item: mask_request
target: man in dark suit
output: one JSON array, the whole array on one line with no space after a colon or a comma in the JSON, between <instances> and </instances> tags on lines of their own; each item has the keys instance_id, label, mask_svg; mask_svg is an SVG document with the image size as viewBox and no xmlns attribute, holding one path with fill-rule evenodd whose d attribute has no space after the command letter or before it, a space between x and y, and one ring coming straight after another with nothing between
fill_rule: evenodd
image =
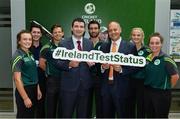
<instances>
[{"instance_id":1,"label":"man in dark suit","mask_svg":"<svg viewBox=\"0 0 180 119\"><path fill-rule=\"evenodd\" d=\"M116 112L118 118L127 118L128 116L127 111L128 105L127 103L129 79L130 74L134 71L134 68L129 66L114 65L108 64L102 64L101 66L102 80L103 78L102 85L102 92L103 113L103 117L108 118L114 118ZM136 49L134 45L129 42L126 41L121 38L121 28L119 23L114 21L113 21L109 23L108 28L109 41L102 44L101 47L101 51L105 53L114 52L124 53L125 55L130 54L136 54Z\"/></svg>"},{"instance_id":2,"label":"man in dark suit","mask_svg":"<svg viewBox=\"0 0 180 119\"><path fill-rule=\"evenodd\" d=\"M88 103L88 99L90 92L90 90L89 90L92 86L93 81L91 77L90 68L90 67L94 65L94 63L86 62L73 61L65 60L58 60L56 64L59 68L63 69L61 76L61 93L62 113L62 118L72 118L73 113L76 108L76 114L77 118L87 118L88 112L87 113ZM76 49L84 51L89 51L93 49L93 44L90 40L83 37L84 36L85 28L85 24L84 20L80 18L77 18L73 20L71 29L72 33L72 37L63 40L60 44L61 47L64 47L68 49Z\"/></svg>"}]
</instances>

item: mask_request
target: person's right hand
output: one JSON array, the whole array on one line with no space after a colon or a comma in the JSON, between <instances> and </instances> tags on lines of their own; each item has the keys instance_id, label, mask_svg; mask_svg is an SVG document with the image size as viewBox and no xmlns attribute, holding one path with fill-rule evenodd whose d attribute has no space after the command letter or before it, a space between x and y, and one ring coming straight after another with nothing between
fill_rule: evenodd
<instances>
[{"instance_id":1,"label":"person's right hand","mask_svg":"<svg viewBox=\"0 0 180 119\"><path fill-rule=\"evenodd\" d=\"M106 63L107 64L103 64L101 65L103 69L109 69L110 65Z\"/></svg>"},{"instance_id":2,"label":"person's right hand","mask_svg":"<svg viewBox=\"0 0 180 119\"><path fill-rule=\"evenodd\" d=\"M78 67L79 65L79 61L70 61L69 63L69 67Z\"/></svg>"},{"instance_id":3,"label":"person's right hand","mask_svg":"<svg viewBox=\"0 0 180 119\"><path fill-rule=\"evenodd\" d=\"M26 108L31 108L32 107L32 103L30 99L31 98L26 98L25 100L24 98L24 103Z\"/></svg>"}]
</instances>

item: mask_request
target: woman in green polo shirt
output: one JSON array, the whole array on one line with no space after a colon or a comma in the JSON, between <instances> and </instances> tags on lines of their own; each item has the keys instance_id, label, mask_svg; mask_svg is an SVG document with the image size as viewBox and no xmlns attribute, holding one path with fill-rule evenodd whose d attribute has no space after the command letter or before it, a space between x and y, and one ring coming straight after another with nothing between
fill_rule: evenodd
<instances>
[{"instance_id":1,"label":"woman in green polo shirt","mask_svg":"<svg viewBox=\"0 0 180 119\"><path fill-rule=\"evenodd\" d=\"M30 46L31 48L32 42L32 36L30 32L25 30L21 30L17 35L17 49L12 58L12 67L13 77L16 87L15 93L17 108L17 113L16 117L19 118L24 118L28 117L29 118L33 118L34 116L35 108L37 99L40 99L41 97L41 93L39 89L39 86L37 86L38 80L37 72L36 63L32 55L29 51Z\"/></svg>"},{"instance_id":2,"label":"woman in green polo shirt","mask_svg":"<svg viewBox=\"0 0 180 119\"><path fill-rule=\"evenodd\" d=\"M145 87L144 92L144 98L145 104L146 116L149 118L168 118L169 111L171 103L171 90L170 90L176 83L179 78L178 71L177 67L174 61L166 54L161 50L163 41L163 37L158 33L153 33L149 38L149 46L152 52L152 53L147 56L146 59L147 63L145 67L145 79L144 83Z\"/></svg>"}]
</instances>

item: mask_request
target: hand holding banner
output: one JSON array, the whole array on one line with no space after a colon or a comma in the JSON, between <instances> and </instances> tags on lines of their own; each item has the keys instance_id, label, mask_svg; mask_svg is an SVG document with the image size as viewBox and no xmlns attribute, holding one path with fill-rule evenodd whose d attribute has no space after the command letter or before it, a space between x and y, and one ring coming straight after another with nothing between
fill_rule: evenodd
<instances>
[{"instance_id":1,"label":"hand holding banner","mask_svg":"<svg viewBox=\"0 0 180 119\"><path fill-rule=\"evenodd\" d=\"M55 59L70 60L88 62L100 63L104 63L120 65L135 66L140 67L144 67L146 63L146 59L144 57L140 56L135 56L131 54L127 55L125 55L122 53L114 52L116 53L110 52L112 53L104 53L100 51L95 50L89 51L91 52L85 51L81 51L73 49L74 50L69 50L63 47L59 47L55 49L53 53L53 58Z\"/></svg>"}]
</instances>

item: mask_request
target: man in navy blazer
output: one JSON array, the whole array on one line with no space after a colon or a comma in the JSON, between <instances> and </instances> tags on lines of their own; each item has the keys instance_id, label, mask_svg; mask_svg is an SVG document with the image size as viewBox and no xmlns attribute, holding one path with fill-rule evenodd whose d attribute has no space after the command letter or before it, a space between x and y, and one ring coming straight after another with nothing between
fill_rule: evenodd
<instances>
[{"instance_id":1,"label":"man in navy blazer","mask_svg":"<svg viewBox=\"0 0 180 119\"><path fill-rule=\"evenodd\" d=\"M72 118L73 113L76 109L77 115L76 113L77 118L87 118L87 113L88 115L87 109L89 93L89 90L92 86L93 81L91 77L90 68L95 63L85 62L74 61L64 60L58 60L56 64L59 68L63 69L61 76L61 100L62 118ZM89 51L93 49L93 44L90 40L83 37L84 36L85 28L85 24L84 20L80 18L77 18L73 20L71 29L72 33L72 37L68 38L65 38L65 39L61 41L60 46L69 49L78 49L84 51Z\"/></svg>"},{"instance_id":2,"label":"man in navy blazer","mask_svg":"<svg viewBox=\"0 0 180 119\"><path fill-rule=\"evenodd\" d=\"M128 105L127 103L129 79L130 74L134 71L134 68L129 66L115 65L107 64L103 64L101 65L102 79L102 91L101 89L103 108L103 117L106 118L114 118L116 112L118 118L126 118L128 117L127 112ZM137 51L136 50L135 46L131 43L126 41L121 38L121 28L119 23L114 21L113 21L109 23L108 28L109 41L102 44L101 47L101 51L105 53L108 53L112 51L113 43L115 43L117 48L115 52L118 52L126 54L125 55L129 54L133 54L135 55ZM110 80L109 75L110 67L113 67L113 76Z\"/></svg>"}]
</instances>

